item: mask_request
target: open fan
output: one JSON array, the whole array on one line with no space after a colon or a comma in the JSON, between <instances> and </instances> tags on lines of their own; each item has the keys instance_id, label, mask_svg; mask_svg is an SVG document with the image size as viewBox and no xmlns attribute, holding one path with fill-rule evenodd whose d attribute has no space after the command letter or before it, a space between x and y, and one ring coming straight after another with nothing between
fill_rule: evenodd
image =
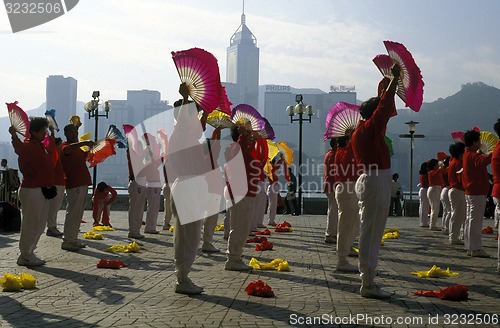
<instances>
[{"instance_id":1,"label":"open fan","mask_svg":"<svg viewBox=\"0 0 500 328\"><path fill-rule=\"evenodd\" d=\"M464 132L462 131L454 131L450 133L453 140L456 143L460 143L458 142L464 143Z\"/></svg>"},{"instance_id":2,"label":"open fan","mask_svg":"<svg viewBox=\"0 0 500 328\"><path fill-rule=\"evenodd\" d=\"M483 153L486 154L492 153L499 139L497 136L490 132L486 131L481 131L480 134L481 147L480 148Z\"/></svg>"},{"instance_id":3,"label":"open fan","mask_svg":"<svg viewBox=\"0 0 500 328\"><path fill-rule=\"evenodd\" d=\"M160 148L157 142L155 137L152 134L148 133L144 133L143 136L144 141L148 151L146 154L151 158L147 158L148 161L152 161L152 160L160 158Z\"/></svg>"},{"instance_id":4,"label":"open fan","mask_svg":"<svg viewBox=\"0 0 500 328\"><path fill-rule=\"evenodd\" d=\"M221 86L221 92L219 102L219 106L216 108L220 111L225 113L229 115L231 114L231 107L232 103L229 100L227 96L226 90L224 86Z\"/></svg>"},{"instance_id":5,"label":"open fan","mask_svg":"<svg viewBox=\"0 0 500 328\"><path fill-rule=\"evenodd\" d=\"M269 161L276 157L276 156L279 152L278 146L275 143L268 139L267 141L268 147L268 159Z\"/></svg>"},{"instance_id":6,"label":"open fan","mask_svg":"<svg viewBox=\"0 0 500 328\"><path fill-rule=\"evenodd\" d=\"M257 136L260 138L268 139L273 140L275 139L275 134L274 130L268 120L264 117L263 116L264 124L265 122L264 128L258 131L257 132Z\"/></svg>"},{"instance_id":7,"label":"open fan","mask_svg":"<svg viewBox=\"0 0 500 328\"><path fill-rule=\"evenodd\" d=\"M122 133L121 132L115 125L111 124L106 135L106 138L114 139L116 140L116 144L118 147L119 148L126 148L126 140Z\"/></svg>"},{"instance_id":8,"label":"open fan","mask_svg":"<svg viewBox=\"0 0 500 328\"><path fill-rule=\"evenodd\" d=\"M404 101L406 106L417 112L419 111L423 101L423 88L424 84L419 67L416 64L411 53L407 50L405 46L400 43L389 41L384 41L384 44L388 52L388 55L377 55L373 60L373 61L384 77L393 77L390 69L395 62L397 62L401 68L401 74L398 82L397 95Z\"/></svg>"},{"instance_id":9,"label":"open fan","mask_svg":"<svg viewBox=\"0 0 500 328\"><path fill-rule=\"evenodd\" d=\"M261 130L265 127L265 122L263 118L257 110L253 107L247 104L239 104L232 110L230 118L233 123L242 126L248 130L257 131Z\"/></svg>"},{"instance_id":10,"label":"open fan","mask_svg":"<svg viewBox=\"0 0 500 328\"><path fill-rule=\"evenodd\" d=\"M441 162L445 160L448 156L445 152L438 152L436 155L438 161L442 161Z\"/></svg>"},{"instance_id":11,"label":"open fan","mask_svg":"<svg viewBox=\"0 0 500 328\"><path fill-rule=\"evenodd\" d=\"M80 136L80 141L87 141L91 140L91 134L90 132L86 132ZM81 149L85 152L88 152L90 149L90 147L86 146L81 146L80 149Z\"/></svg>"},{"instance_id":12,"label":"open fan","mask_svg":"<svg viewBox=\"0 0 500 328\"><path fill-rule=\"evenodd\" d=\"M230 117L231 116L226 113L218 110L215 110L209 114L207 118L206 123L210 125L215 128L230 128L234 126L233 122L231 121Z\"/></svg>"},{"instance_id":13,"label":"open fan","mask_svg":"<svg viewBox=\"0 0 500 328\"><path fill-rule=\"evenodd\" d=\"M357 127L358 122L361 118L359 111L360 106L355 105L344 102L337 102L329 111L326 117L326 130L324 134L324 140L331 138L345 136L348 130L353 130Z\"/></svg>"},{"instance_id":14,"label":"open fan","mask_svg":"<svg viewBox=\"0 0 500 328\"><path fill-rule=\"evenodd\" d=\"M59 131L59 128L57 123L55 119L55 109L50 109L45 112L45 115L49 123L49 127L52 127L55 131Z\"/></svg>"},{"instance_id":15,"label":"open fan","mask_svg":"<svg viewBox=\"0 0 500 328\"><path fill-rule=\"evenodd\" d=\"M70 120L69 118L69 122L78 128L79 127L82 125L81 121L79 116L75 115L73 116L71 116Z\"/></svg>"},{"instance_id":16,"label":"open fan","mask_svg":"<svg viewBox=\"0 0 500 328\"><path fill-rule=\"evenodd\" d=\"M28 138L30 137L29 130L30 126L30 122L28 116L21 108L17 106L18 102L16 101L13 103L6 103L8 111L10 122L17 132L24 136L24 137Z\"/></svg>"},{"instance_id":17,"label":"open fan","mask_svg":"<svg viewBox=\"0 0 500 328\"><path fill-rule=\"evenodd\" d=\"M216 109L219 105L225 101L222 95L222 88L217 60L211 53L199 48L193 48L184 51L172 52L172 57L177 69L181 81L186 83L191 97L205 112L209 113Z\"/></svg>"},{"instance_id":18,"label":"open fan","mask_svg":"<svg viewBox=\"0 0 500 328\"><path fill-rule=\"evenodd\" d=\"M287 165L292 165L294 156L293 155L293 150L284 142L278 142L277 145L279 152L282 155L284 160Z\"/></svg>"},{"instance_id":19,"label":"open fan","mask_svg":"<svg viewBox=\"0 0 500 328\"><path fill-rule=\"evenodd\" d=\"M161 129L157 131L157 137L159 142L158 142L160 149L160 156L164 158L167 156L169 148L168 138L166 133L164 129Z\"/></svg>"},{"instance_id":20,"label":"open fan","mask_svg":"<svg viewBox=\"0 0 500 328\"><path fill-rule=\"evenodd\" d=\"M139 153L139 141L136 129L132 125L128 124L122 124L126 139L128 142L128 146L137 153Z\"/></svg>"},{"instance_id":21,"label":"open fan","mask_svg":"<svg viewBox=\"0 0 500 328\"><path fill-rule=\"evenodd\" d=\"M90 163L89 168L91 168L102 162L107 158L112 155L116 155L115 147L116 139L105 138L97 141L95 145L91 148L87 156L86 160Z\"/></svg>"}]
</instances>

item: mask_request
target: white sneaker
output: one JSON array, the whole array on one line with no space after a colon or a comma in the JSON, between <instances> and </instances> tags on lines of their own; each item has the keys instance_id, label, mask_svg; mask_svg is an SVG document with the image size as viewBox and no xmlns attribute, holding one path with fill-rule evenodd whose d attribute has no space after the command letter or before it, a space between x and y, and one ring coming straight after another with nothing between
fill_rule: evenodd
<instances>
[{"instance_id":1,"label":"white sneaker","mask_svg":"<svg viewBox=\"0 0 500 328\"><path fill-rule=\"evenodd\" d=\"M232 260L227 260L225 263L225 270L232 271L241 271L252 270L252 267L245 264L244 263L242 260L236 260L230 261Z\"/></svg>"},{"instance_id":2,"label":"white sneaker","mask_svg":"<svg viewBox=\"0 0 500 328\"><path fill-rule=\"evenodd\" d=\"M155 230L145 230L144 233L151 234L159 234L159 231Z\"/></svg>"},{"instance_id":3,"label":"white sneaker","mask_svg":"<svg viewBox=\"0 0 500 328\"><path fill-rule=\"evenodd\" d=\"M202 252L211 253L221 252L220 251L220 249L216 248L212 243L203 243L202 250Z\"/></svg>"},{"instance_id":4,"label":"white sneaker","mask_svg":"<svg viewBox=\"0 0 500 328\"><path fill-rule=\"evenodd\" d=\"M177 282L175 288L175 293L177 293L189 295L197 295L202 293L204 289L205 288L196 285L188 278L182 282L181 283Z\"/></svg>"},{"instance_id":5,"label":"white sneaker","mask_svg":"<svg viewBox=\"0 0 500 328\"><path fill-rule=\"evenodd\" d=\"M345 263L337 263L336 270L337 272L354 273L358 273L359 271L358 267L348 262L343 262Z\"/></svg>"},{"instance_id":6,"label":"white sneaker","mask_svg":"<svg viewBox=\"0 0 500 328\"><path fill-rule=\"evenodd\" d=\"M369 286L362 286L360 290L360 294L362 297L369 298L382 299L386 299L391 297L391 294L382 290L378 285L373 285Z\"/></svg>"},{"instance_id":7,"label":"white sneaker","mask_svg":"<svg viewBox=\"0 0 500 328\"><path fill-rule=\"evenodd\" d=\"M490 256L490 255L486 253L483 249L478 249L480 250L472 250L470 256L472 257L489 258Z\"/></svg>"},{"instance_id":8,"label":"white sneaker","mask_svg":"<svg viewBox=\"0 0 500 328\"><path fill-rule=\"evenodd\" d=\"M162 230L168 230L166 231L170 230L171 225L169 224L164 224L162 228Z\"/></svg>"}]
</instances>

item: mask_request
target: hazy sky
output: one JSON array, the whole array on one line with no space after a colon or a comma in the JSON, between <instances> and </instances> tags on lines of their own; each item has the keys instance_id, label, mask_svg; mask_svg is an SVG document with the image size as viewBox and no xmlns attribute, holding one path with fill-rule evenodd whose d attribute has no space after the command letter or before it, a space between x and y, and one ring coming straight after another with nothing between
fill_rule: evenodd
<instances>
[{"instance_id":1,"label":"hazy sky","mask_svg":"<svg viewBox=\"0 0 500 328\"><path fill-rule=\"evenodd\" d=\"M374 95L380 75L372 60L375 55L386 52L382 40L391 40L403 43L413 55L422 72L425 83L423 101L428 102L457 93L463 83L481 81L500 88L500 56L499 27L500 0L400 0L396 1L376 0L246 0L245 7L247 25L257 38L257 44L260 49L260 84L281 84L296 87L313 87L328 91L331 84L355 85L359 100L364 100ZM78 80L78 101L89 101L93 90L100 90L102 99L126 99L126 90L148 89L160 91L164 100L177 100L179 79L169 52L196 47L203 48L213 53L218 60L223 82L226 74L226 50L231 36L240 24L242 0L80 0L79 4L64 16L24 32L12 34L5 9L0 8L0 37L2 48L2 63L0 71L0 102L19 101L24 110L37 107L45 101L45 81L49 75L72 76ZM0 115L6 115L5 106Z\"/></svg>"}]
</instances>

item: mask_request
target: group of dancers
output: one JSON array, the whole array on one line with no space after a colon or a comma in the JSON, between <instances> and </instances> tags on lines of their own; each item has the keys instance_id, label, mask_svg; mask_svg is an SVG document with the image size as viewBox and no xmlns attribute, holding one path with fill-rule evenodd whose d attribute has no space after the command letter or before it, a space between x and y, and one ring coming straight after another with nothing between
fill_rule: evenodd
<instances>
[{"instance_id":1,"label":"group of dancers","mask_svg":"<svg viewBox=\"0 0 500 328\"><path fill-rule=\"evenodd\" d=\"M481 147L481 134L476 130L470 130L464 133L464 142L457 142L449 146L450 155L441 161L435 158L423 163L420 169L420 188L419 192L420 204L419 211L420 227L443 232L447 237L450 244L463 245L467 256L476 257L491 257L483 250L481 240L487 196L491 196L496 206L494 215L495 225L497 229L500 216L500 142L498 142L492 152L484 154ZM493 126L494 131L500 136L500 118ZM490 186L490 181L488 169L490 165L493 178L493 186ZM440 223L438 217L442 203L442 219ZM500 259L497 269L500 275Z\"/></svg>"}]
</instances>

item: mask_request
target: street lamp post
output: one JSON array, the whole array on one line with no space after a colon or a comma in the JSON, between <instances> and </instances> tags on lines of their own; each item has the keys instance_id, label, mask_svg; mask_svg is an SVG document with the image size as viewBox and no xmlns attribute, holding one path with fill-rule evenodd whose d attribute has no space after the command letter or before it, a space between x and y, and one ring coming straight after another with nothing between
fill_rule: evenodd
<instances>
[{"instance_id":1,"label":"street lamp post","mask_svg":"<svg viewBox=\"0 0 500 328\"><path fill-rule=\"evenodd\" d=\"M288 115L290 116L291 124L295 121L299 122L299 142L298 179L298 199L299 209L297 215L302 214L302 123L305 121L311 123L311 118L313 114L312 106L303 104L303 97L301 94L297 94L295 100L297 104L295 105L288 106L286 110ZM307 119L303 118L304 113L308 115ZM292 117L296 114L298 114L298 118Z\"/></svg>"},{"instance_id":2,"label":"street lamp post","mask_svg":"<svg viewBox=\"0 0 500 328\"><path fill-rule=\"evenodd\" d=\"M409 211L409 215L405 215L411 217L413 216L412 208L413 190L413 156L414 142L414 138L424 138L425 136L421 134L415 134L415 130L416 126L419 122L411 121L404 124L408 124L409 132L409 134L400 134L399 137L402 138L410 138L410 196Z\"/></svg>"},{"instance_id":3,"label":"street lamp post","mask_svg":"<svg viewBox=\"0 0 500 328\"><path fill-rule=\"evenodd\" d=\"M105 114L99 114L98 111L100 103L99 104L100 91L93 91L92 96L93 99L85 104L84 108L88 113L90 119L95 117L95 128L94 141L97 142L98 138L98 121L99 117L103 117L107 118L110 110L110 104L108 100L103 103ZM96 187L97 171L97 165L93 167L93 187L92 191L94 192Z\"/></svg>"}]
</instances>

